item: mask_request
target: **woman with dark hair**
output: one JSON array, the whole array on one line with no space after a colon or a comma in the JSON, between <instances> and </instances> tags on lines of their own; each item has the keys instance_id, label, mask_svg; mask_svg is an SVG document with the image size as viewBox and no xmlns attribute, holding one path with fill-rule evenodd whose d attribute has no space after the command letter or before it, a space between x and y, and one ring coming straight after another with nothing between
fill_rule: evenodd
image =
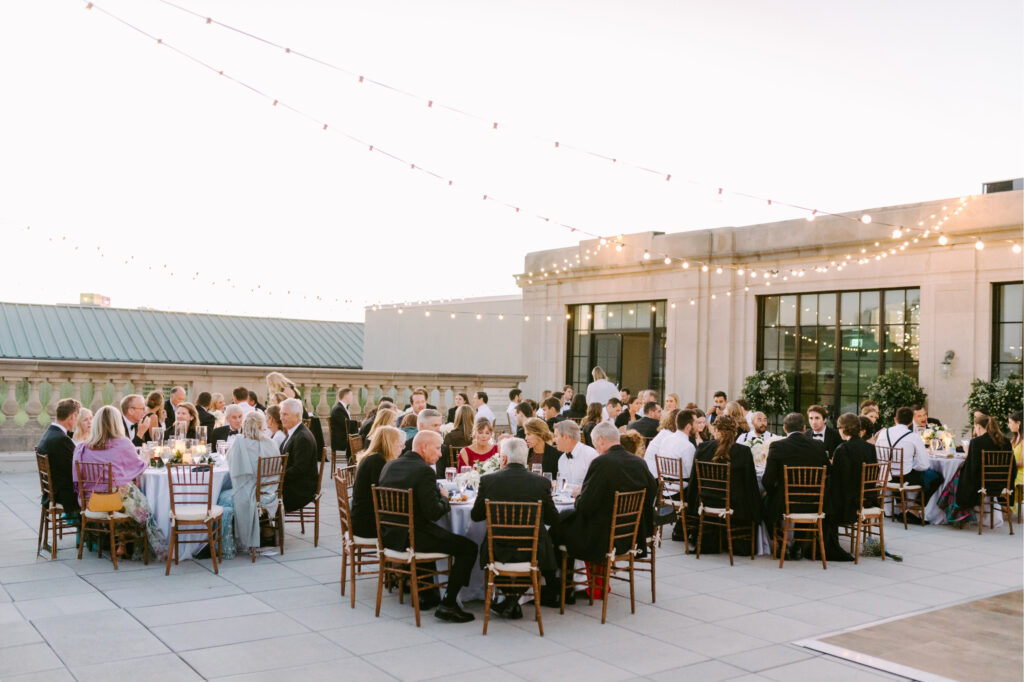
<instances>
[{"instance_id":1,"label":"woman with dark hair","mask_svg":"<svg viewBox=\"0 0 1024 682\"><path fill-rule=\"evenodd\" d=\"M193 404L188 402L183 402L177 406L174 425L176 425L166 437L169 438L175 436L174 432L178 423L187 423L185 438L196 438L196 428L199 424L198 419L198 412Z\"/></svg>"},{"instance_id":2,"label":"woman with dark hair","mask_svg":"<svg viewBox=\"0 0 1024 682\"><path fill-rule=\"evenodd\" d=\"M878 462L875 448L862 437L865 427L861 420L870 421L865 417L860 417L851 413L844 413L837 421L838 430L843 440L834 451L826 498L826 515L840 525L855 522L861 502L859 498L862 468L862 464ZM879 506L873 502L864 506Z\"/></svg>"},{"instance_id":3,"label":"woman with dark hair","mask_svg":"<svg viewBox=\"0 0 1024 682\"><path fill-rule=\"evenodd\" d=\"M739 432L737 421L727 414L722 414L715 421L716 437L702 442L696 451L695 462L727 463L730 467L730 495L729 506L733 509L732 522L733 529L741 529L760 522L762 515L762 499L758 486L752 453L748 447L735 442ZM725 507L725 500L716 498L705 490L702 495L698 491L695 465L692 483L685 489L689 508L696 510L703 504L710 507ZM706 529L701 552L714 552L719 545L717 537ZM746 552L747 543L741 542L734 545L734 553L741 554Z\"/></svg>"},{"instance_id":4,"label":"woman with dark hair","mask_svg":"<svg viewBox=\"0 0 1024 682\"><path fill-rule=\"evenodd\" d=\"M693 410L696 416L692 433L690 437L691 442L695 447L699 447L703 443L711 440L711 436L707 420L706 413L702 410L698 408Z\"/></svg>"},{"instance_id":5,"label":"woman with dark hair","mask_svg":"<svg viewBox=\"0 0 1024 682\"><path fill-rule=\"evenodd\" d=\"M1005 451L1011 449L1010 443L1001 431L997 420L985 414L975 412L974 437L969 444L967 456L957 475L959 479L949 486L956 485L955 504L958 511L954 520L964 520L982 500L979 491L981 487L982 455L983 451ZM1017 478L1017 464L1011 459L1011 481ZM947 517L952 523L954 519L950 518L950 510L947 508Z\"/></svg>"},{"instance_id":6,"label":"woman with dark hair","mask_svg":"<svg viewBox=\"0 0 1024 682\"><path fill-rule=\"evenodd\" d=\"M592 402L587 407L587 413L581 424L581 432L583 441L587 446L592 446L590 435L594 427L602 421L603 405L598 402Z\"/></svg>"},{"instance_id":7,"label":"woman with dark hair","mask_svg":"<svg viewBox=\"0 0 1024 682\"><path fill-rule=\"evenodd\" d=\"M452 423L456 422L456 418L458 407L467 406L470 402L468 394L464 392L459 392L454 395L452 407L448 409L446 423Z\"/></svg>"},{"instance_id":8,"label":"woman with dark hair","mask_svg":"<svg viewBox=\"0 0 1024 682\"><path fill-rule=\"evenodd\" d=\"M587 406L585 394L575 394L572 399L569 409L564 413L566 418L581 420L587 416Z\"/></svg>"}]
</instances>

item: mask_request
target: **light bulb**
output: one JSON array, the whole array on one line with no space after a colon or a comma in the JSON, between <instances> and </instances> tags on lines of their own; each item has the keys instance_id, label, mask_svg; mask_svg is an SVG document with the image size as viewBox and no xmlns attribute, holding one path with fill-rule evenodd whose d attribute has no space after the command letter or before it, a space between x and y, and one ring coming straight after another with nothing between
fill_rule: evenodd
<instances>
[{"instance_id":1,"label":"light bulb","mask_svg":"<svg viewBox=\"0 0 1024 682\"><path fill-rule=\"evenodd\" d=\"M571 318L571 314L566 313L565 318L566 320L570 320Z\"/></svg>"},{"instance_id":2,"label":"light bulb","mask_svg":"<svg viewBox=\"0 0 1024 682\"><path fill-rule=\"evenodd\" d=\"M617 252L621 252L622 250L622 245L617 243L615 248Z\"/></svg>"},{"instance_id":3,"label":"light bulb","mask_svg":"<svg viewBox=\"0 0 1024 682\"><path fill-rule=\"evenodd\" d=\"M671 258L666 256L664 259L664 264L669 265L671 264Z\"/></svg>"},{"instance_id":4,"label":"light bulb","mask_svg":"<svg viewBox=\"0 0 1024 682\"><path fill-rule=\"evenodd\" d=\"M898 239L902 236L902 232L900 228L897 228L893 230L892 234L892 238L894 239Z\"/></svg>"},{"instance_id":5,"label":"light bulb","mask_svg":"<svg viewBox=\"0 0 1024 682\"><path fill-rule=\"evenodd\" d=\"M478 321L482 319L482 315L477 313L475 317Z\"/></svg>"},{"instance_id":6,"label":"light bulb","mask_svg":"<svg viewBox=\"0 0 1024 682\"><path fill-rule=\"evenodd\" d=\"M431 314L429 310L425 311L425 317L430 317Z\"/></svg>"},{"instance_id":7,"label":"light bulb","mask_svg":"<svg viewBox=\"0 0 1024 682\"><path fill-rule=\"evenodd\" d=\"M1020 244L1014 243L1012 247L1012 249L1013 253L1018 254L1022 253L1022 248Z\"/></svg>"},{"instance_id":8,"label":"light bulb","mask_svg":"<svg viewBox=\"0 0 1024 682\"><path fill-rule=\"evenodd\" d=\"M980 240L976 240L975 245L976 250L980 251L984 249L984 243Z\"/></svg>"},{"instance_id":9,"label":"light bulb","mask_svg":"<svg viewBox=\"0 0 1024 682\"><path fill-rule=\"evenodd\" d=\"M499 313L498 318L499 321L504 319L504 315Z\"/></svg>"},{"instance_id":10,"label":"light bulb","mask_svg":"<svg viewBox=\"0 0 1024 682\"><path fill-rule=\"evenodd\" d=\"M455 319L456 316L455 313L450 313L450 319Z\"/></svg>"},{"instance_id":11,"label":"light bulb","mask_svg":"<svg viewBox=\"0 0 1024 682\"><path fill-rule=\"evenodd\" d=\"M743 268L739 268L737 272L737 274L741 276L744 274L744 270Z\"/></svg>"},{"instance_id":12,"label":"light bulb","mask_svg":"<svg viewBox=\"0 0 1024 682\"><path fill-rule=\"evenodd\" d=\"M870 224L872 220L870 215L865 214L863 215L862 215L860 219L863 224Z\"/></svg>"},{"instance_id":13,"label":"light bulb","mask_svg":"<svg viewBox=\"0 0 1024 682\"><path fill-rule=\"evenodd\" d=\"M948 242L948 238L944 235L940 235L938 242L939 244L945 246Z\"/></svg>"},{"instance_id":14,"label":"light bulb","mask_svg":"<svg viewBox=\"0 0 1024 682\"><path fill-rule=\"evenodd\" d=\"M722 274L723 271L721 267L718 267L716 270L716 274Z\"/></svg>"},{"instance_id":15,"label":"light bulb","mask_svg":"<svg viewBox=\"0 0 1024 682\"><path fill-rule=\"evenodd\" d=\"M701 269L703 273L704 272L707 272L709 269L707 265L703 265Z\"/></svg>"},{"instance_id":16,"label":"light bulb","mask_svg":"<svg viewBox=\"0 0 1024 682\"><path fill-rule=\"evenodd\" d=\"M684 269L688 269L690 267L688 261L684 261L682 265L683 270Z\"/></svg>"},{"instance_id":17,"label":"light bulb","mask_svg":"<svg viewBox=\"0 0 1024 682\"><path fill-rule=\"evenodd\" d=\"M643 254L644 261L645 260L649 260L651 256L650 255L650 254L646 249Z\"/></svg>"},{"instance_id":18,"label":"light bulb","mask_svg":"<svg viewBox=\"0 0 1024 682\"><path fill-rule=\"evenodd\" d=\"M551 317L549 314L547 317L546 315L546 321L548 321L550 322L552 318Z\"/></svg>"}]
</instances>

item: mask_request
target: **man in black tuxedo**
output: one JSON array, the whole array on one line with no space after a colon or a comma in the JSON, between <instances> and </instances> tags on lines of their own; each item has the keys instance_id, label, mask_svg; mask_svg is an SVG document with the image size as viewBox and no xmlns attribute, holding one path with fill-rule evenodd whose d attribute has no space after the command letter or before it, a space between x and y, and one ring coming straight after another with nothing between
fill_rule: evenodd
<instances>
[{"instance_id":1,"label":"man in black tuxedo","mask_svg":"<svg viewBox=\"0 0 1024 682\"><path fill-rule=\"evenodd\" d=\"M778 525L785 510L784 488L785 466L797 466L818 467L828 465L828 456L823 443L804 433L805 422L801 413L790 413L784 418L783 427L787 438L770 443L762 484L765 492L765 521L771 534Z\"/></svg>"},{"instance_id":2,"label":"man in black tuxedo","mask_svg":"<svg viewBox=\"0 0 1024 682\"><path fill-rule=\"evenodd\" d=\"M627 425L627 430L635 430L648 440L654 438L657 434L662 411L657 402L649 401L644 404L643 411L643 416Z\"/></svg>"},{"instance_id":3,"label":"man in black tuxedo","mask_svg":"<svg viewBox=\"0 0 1024 682\"><path fill-rule=\"evenodd\" d=\"M603 422L594 427L591 433L594 448L599 456L591 463L576 501L575 510L563 512L554 540L566 546L570 556L587 561L603 563L608 550L615 493L645 490L645 497L638 535L638 546L645 551L644 539L653 534L653 515L658 486L656 479L652 476L643 458L631 454L621 447L618 430L611 424ZM617 554L629 550L628 546L615 546Z\"/></svg>"},{"instance_id":4,"label":"man in black tuxedo","mask_svg":"<svg viewBox=\"0 0 1024 682\"><path fill-rule=\"evenodd\" d=\"M838 431L826 422L827 411L824 407L817 405L812 405L808 410L808 420L809 426L806 431L806 436L823 444L829 459L837 446L844 441Z\"/></svg>"},{"instance_id":5,"label":"man in black tuxedo","mask_svg":"<svg viewBox=\"0 0 1024 682\"><path fill-rule=\"evenodd\" d=\"M165 402L164 408L166 413L165 422L166 434L173 435L174 422L176 421L176 407L186 401L186 392L184 387L176 386L171 389L168 399Z\"/></svg>"},{"instance_id":6,"label":"man in black tuxedo","mask_svg":"<svg viewBox=\"0 0 1024 682\"><path fill-rule=\"evenodd\" d=\"M219 441L225 441L232 436L237 436L240 432L244 416L243 408L236 404L232 404L225 407L225 424L209 432L208 437L211 452L216 452Z\"/></svg>"},{"instance_id":7,"label":"man in black tuxedo","mask_svg":"<svg viewBox=\"0 0 1024 682\"><path fill-rule=\"evenodd\" d=\"M541 597L541 604L557 608L560 604L556 571L555 554L547 526L556 527L559 519L558 512L551 498L551 480L527 470L528 448L524 440L510 437L501 443L502 470L481 477L478 495L470 514L473 521L486 521L486 502L542 502L541 523L538 541L538 565L545 582ZM505 618L522 618L522 612L518 600L526 588L525 584L522 590L512 589L506 590L507 598L499 604L492 605L492 610ZM495 561L510 563L529 561L531 557L505 542L494 544ZM489 559L486 536L480 547L480 566L485 566Z\"/></svg>"},{"instance_id":8,"label":"man in black tuxedo","mask_svg":"<svg viewBox=\"0 0 1024 682\"><path fill-rule=\"evenodd\" d=\"M50 424L36 448L37 452L47 456L50 469L50 480L54 501L63 507L65 516L70 519L78 515L79 507L78 501L73 482L73 455L75 444L70 436L76 427L81 405L76 399L68 398L58 402L56 412L56 421ZM44 497L41 501L43 505L49 505L49 500Z\"/></svg>"},{"instance_id":9,"label":"man in black tuxedo","mask_svg":"<svg viewBox=\"0 0 1024 682\"><path fill-rule=\"evenodd\" d=\"M124 423L126 437L130 439L135 447L141 447L149 436L149 429L153 426L159 426L157 415L146 416L146 406L142 395L133 394L124 397L121 402L120 407Z\"/></svg>"},{"instance_id":10,"label":"man in black tuxedo","mask_svg":"<svg viewBox=\"0 0 1024 682\"><path fill-rule=\"evenodd\" d=\"M305 506L316 497L320 456L318 456L316 442L311 432L302 422L302 404L298 399L290 398L280 404L282 426L287 435L280 448L281 454L289 454L282 486L282 495L285 512L295 511Z\"/></svg>"},{"instance_id":11,"label":"man in black tuxedo","mask_svg":"<svg viewBox=\"0 0 1024 682\"><path fill-rule=\"evenodd\" d=\"M351 418L350 409L354 396L350 388L340 388L337 394L337 402L332 408L329 419L331 438L331 448L336 452L347 452L349 447L348 442L348 434L355 434L358 429L358 424Z\"/></svg>"},{"instance_id":12,"label":"man in black tuxedo","mask_svg":"<svg viewBox=\"0 0 1024 682\"><path fill-rule=\"evenodd\" d=\"M254 409L261 412L265 413L266 407L258 402L258 396L255 391L249 390L248 393L248 404Z\"/></svg>"},{"instance_id":13,"label":"man in black tuxedo","mask_svg":"<svg viewBox=\"0 0 1024 682\"><path fill-rule=\"evenodd\" d=\"M553 430L556 423L565 419L565 417L561 412L561 400L552 395L541 402L540 405L543 417L549 428L549 430Z\"/></svg>"},{"instance_id":14,"label":"man in black tuxedo","mask_svg":"<svg viewBox=\"0 0 1024 682\"><path fill-rule=\"evenodd\" d=\"M438 603L436 589L420 597L420 609L428 609L437 606L434 617L451 622L468 622L474 619L473 615L462 610L456 601L461 588L468 585L477 551L477 544L466 537L454 534L435 523L450 511L448 498L440 493L443 482L438 483L435 477L435 466L441 455L441 435L432 431L421 431L414 437L412 450L387 463L381 473L378 487L413 490L413 520L417 552L444 553L453 557L444 598ZM407 531L391 526L383 529L383 545L388 549L405 552L410 546Z\"/></svg>"},{"instance_id":15,"label":"man in black tuxedo","mask_svg":"<svg viewBox=\"0 0 1024 682\"><path fill-rule=\"evenodd\" d=\"M196 400L196 406L198 417L199 425L207 427L208 440L215 427L216 418L209 410L213 398L209 392L200 392Z\"/></svg>"},{"instance_id":16,"label":"man in black tuxedo","mask_svg":"<svg viewBox=\"0 0 1024 682\"><path fill-rule=\"evenodd\" d=\"M514 409L516 421L516 428L514 436L517 438L525 439L525 434L524 425L526 421L534 416L534 411L532 406L529 402L524 400L519 403Z\"/></svg>"}]
</instances>

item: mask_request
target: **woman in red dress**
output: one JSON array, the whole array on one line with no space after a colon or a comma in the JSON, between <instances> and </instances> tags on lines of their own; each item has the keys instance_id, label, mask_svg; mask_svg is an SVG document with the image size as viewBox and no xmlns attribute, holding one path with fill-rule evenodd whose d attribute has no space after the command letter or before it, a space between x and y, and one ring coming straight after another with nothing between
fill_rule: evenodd
<instances>
[{"instance_id":1,"label":"woman in red dress","mask_svg":"<svg viewBox=\"0 0 1024 682\"><path fill-rule=\"evenodd\" d=\"M474 426L472 443L463 449L460 455L460 466L471 466L489 459L498 452L497 446L490 443L493 432L490 422L485 418L479 418Z\"/></svg>"}]
</instances>

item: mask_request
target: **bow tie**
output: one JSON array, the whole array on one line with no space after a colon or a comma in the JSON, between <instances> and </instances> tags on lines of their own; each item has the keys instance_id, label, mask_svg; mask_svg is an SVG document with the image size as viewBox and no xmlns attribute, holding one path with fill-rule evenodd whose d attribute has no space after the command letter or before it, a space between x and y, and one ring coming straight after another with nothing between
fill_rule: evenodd
<instances>
[{"instance_id":1,"label":"bow tie","mask_svg":"<svg viewBox=\"0 0 1024 682\"><path fill-rule=\"evenodd\" d=\"M824 434L820 434L816 433L814 434L814 438L822 440L824 439Z\"/></svg>"},{"instance_id":2,"label":"bow tie","mask_svg":"<svg viewBox=\"0 0 1024 682\"><path fill-rule=\"evenodd\" d=\"M573 460L573 455L570 451L569 453L565 453L567 458L571 460L572 458Z\"/></svg>"}]
</instances>

